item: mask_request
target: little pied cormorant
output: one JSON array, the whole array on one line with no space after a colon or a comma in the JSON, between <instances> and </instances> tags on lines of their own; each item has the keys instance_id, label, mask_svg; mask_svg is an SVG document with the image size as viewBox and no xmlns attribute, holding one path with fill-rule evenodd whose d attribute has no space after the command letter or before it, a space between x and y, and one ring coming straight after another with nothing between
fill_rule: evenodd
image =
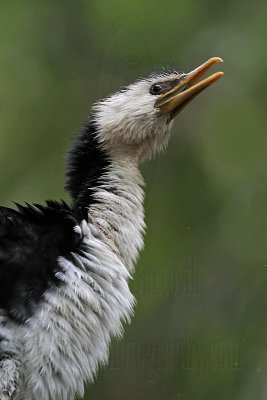
<instances>
[{"instance_id":1,"label":"little pied cormorant","mask_svg":"<svg viewBox=\"0 0 267 400\"><path fill-rule=\"evenodd\" d=\"M85 382L93 380L100 365L107 363L109 343L112 337L122 335L124 322L131 319L135 300L128 286L128 279L134 271L134 265L143 246L143 236L145 228L143 206L143 180L139 170L139 163L165 148L169 140L173 119L195 96L221 77L224 73L218 72L200 81L200 77L222 59L212 58L190 73L179 73L174 70L161 71L139 80L95 104L91 116L85 124L68 156L68 166L66 186L72 197L71 207L63 202L47 201L45 206L35 204L17 205L17 210L0 207L0 400L72 400L77 395L83 396Z\"/></svg>"}]
</instances>

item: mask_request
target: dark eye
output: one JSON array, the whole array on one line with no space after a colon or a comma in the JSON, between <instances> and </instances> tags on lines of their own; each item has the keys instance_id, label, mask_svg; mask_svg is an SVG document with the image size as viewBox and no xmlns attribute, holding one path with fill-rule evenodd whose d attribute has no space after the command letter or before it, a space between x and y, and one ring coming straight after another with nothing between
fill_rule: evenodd
<instances>
[{"instance_id":1,"label":"dark eye","mask_svg":"<svg viewBox=\"0 0 267 400\"><path fill-rule=\"evenodd\" d=\"M163 89L163 85L162 85L158 83L154 84L153 84L150 89L150 93L154 95L160 94L161 93Z\"/></svg>"}]
</instances>

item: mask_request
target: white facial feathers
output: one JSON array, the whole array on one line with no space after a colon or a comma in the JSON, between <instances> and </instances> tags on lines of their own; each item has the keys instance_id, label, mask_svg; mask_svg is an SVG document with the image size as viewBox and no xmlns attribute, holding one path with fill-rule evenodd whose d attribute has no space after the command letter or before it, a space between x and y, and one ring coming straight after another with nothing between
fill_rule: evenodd
<instances>
[{"instance_id":1,"label":"white facial feathers","mask_svg":"<svg viewBox=\"0 0 267 400\"><path fill-rule=\"evenodd\" d=\"M169 140L172 122L169 123L167 115L159 116L158 109L154 106L158 96L150 93L150 89L153 84L163 81L177 79L177 74L155 76L151 78L140 80L130 85L124 90L120 91L97 103L93 107L95 119L98 126L98 138L105 148L113 153L115 151L123 151L136 154L139 159L149 158L157 152L165 148Z\"/></svg>"}]
</instances>

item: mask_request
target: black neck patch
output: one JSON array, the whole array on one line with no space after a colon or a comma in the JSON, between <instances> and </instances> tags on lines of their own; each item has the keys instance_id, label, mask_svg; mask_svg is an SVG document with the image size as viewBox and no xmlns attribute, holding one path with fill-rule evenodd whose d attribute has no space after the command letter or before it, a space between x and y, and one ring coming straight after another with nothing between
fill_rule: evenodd
<instances>
[{"instance_id":1,"label":"black neck patch","mask_svg":"<svg viewBox=\"0 0 267 400\"><path fill-rule=\"evenodd\" d=\"M111 162L106 151L101 148L97 136L97 125L93 115L84 125L77 137L74 144L67 157L68 169L66 176L65 188L68 190L72 197L74 206L89 206L93 201L93 191L98 185L102 176L106 171Z\"/></svg>"}]
</instances>

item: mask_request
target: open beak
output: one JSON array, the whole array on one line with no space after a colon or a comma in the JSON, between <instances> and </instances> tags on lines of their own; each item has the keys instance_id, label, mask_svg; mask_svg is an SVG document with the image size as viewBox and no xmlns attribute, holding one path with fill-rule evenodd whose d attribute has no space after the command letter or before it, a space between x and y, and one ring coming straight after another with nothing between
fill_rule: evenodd
<instances>
[{"instance_id":1,"label":"open beak","mask_svg":"<svg viewBox=\"0 0 267 400\"><path fill-rule=\"evenodd\" d=\"M174 118L193 98L225 74L222 72L217 72L206 78L201 81L198 80L215 64L219 62L223 62L222 58L217 57L213 57L200 66L194 70L187 74L183 75L182 79L176 86L166 93L165 93L158 98L155 103L155 107L159 109L159 115L169 114L170 120Z\"/></svg>"}]
</instances>

